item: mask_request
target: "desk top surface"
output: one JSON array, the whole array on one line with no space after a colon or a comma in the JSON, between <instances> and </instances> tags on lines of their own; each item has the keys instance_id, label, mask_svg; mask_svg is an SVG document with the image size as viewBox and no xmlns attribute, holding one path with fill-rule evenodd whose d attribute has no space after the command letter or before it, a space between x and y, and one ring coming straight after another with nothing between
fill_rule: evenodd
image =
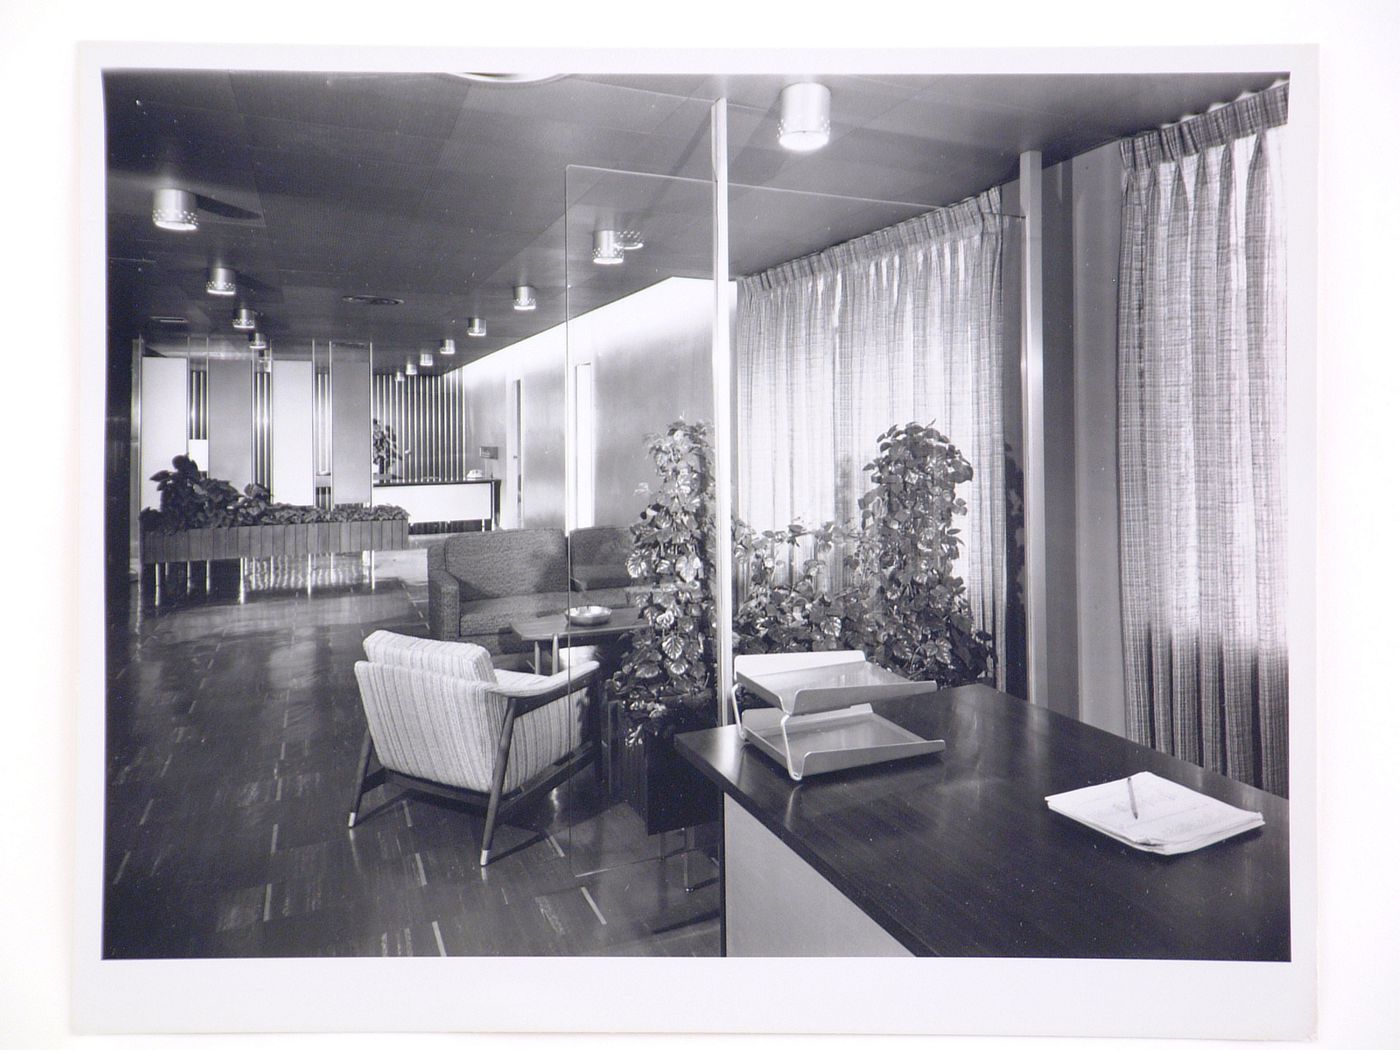
<instances>
[{"instance_id":1,"label":"desk top surface","mask_svg":"<svg viewBox=\"0 0 1400 1050\"><path fill-rule=\"evenodd\" d=\"M925 737L946 739L947 750L939 754L793 782L782 768L740 740L735 726L685 734L675 738L681 753L896 939L916 955L1070 958L1210 959L1283 961L1290 958L1288 807L1287 801L980 685L875 703L877 713ZM1264 816L1265 827L1194 853L1165 857L1134 850L1048 810L1044 796L1146 770Z\"/></svg>"}]
</instances>

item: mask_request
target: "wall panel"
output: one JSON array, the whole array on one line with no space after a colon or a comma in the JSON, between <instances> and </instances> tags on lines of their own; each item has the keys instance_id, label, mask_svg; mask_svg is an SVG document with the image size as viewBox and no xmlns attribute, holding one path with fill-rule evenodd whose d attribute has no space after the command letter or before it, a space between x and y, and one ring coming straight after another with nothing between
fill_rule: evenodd
<instances>
[{"instance_id":1,"label":"wall panel","mask_svg":"<svg viewBox=\"0 0 1400 1050\"><path fill-rule=\"evenodd\" d=\"M141 508L159 508L159 496L156 483L150 480L152 474L170 467L173 456L187 454L187 393L188 389L187 362L184 358L143 357L140 362L140 444Z\"/></svg>"},{"instance_id":2,"label":"wall panel","mask_svg":"<svg viewBox=\"0 0 1400 1050\"><path fill-rule=\"evenodd\" d=\"M335 503L369 503L371 498L372 457L370 348L368 344L332 342L330 348L331 459L333 499Z\"/></svg>"},{"instance_id":3,"label":"wall panel","mask_svg":"<svg viewBox=\"0 0 1400 1050\"><path fill-rule=\"evenodd\" d=\"M272 367L271 428L271 488L274 501L304 505L314 503L314 375L312 361L274 361Z\"/></svg>"},{"instance_id":4,"label":"wall panel","mask_svg":"<svg viewBox=\"0 0 1400 1050\"><path fill-rule=\"evenodd\" d=\"M209 462L206 468L211 476L228 481L241 491L254 480L253 465L254 406L253 399L253 361L249 355L241 358L217 356L212 345L208 364L208 406Z\"/></svg>"}]
</instances>

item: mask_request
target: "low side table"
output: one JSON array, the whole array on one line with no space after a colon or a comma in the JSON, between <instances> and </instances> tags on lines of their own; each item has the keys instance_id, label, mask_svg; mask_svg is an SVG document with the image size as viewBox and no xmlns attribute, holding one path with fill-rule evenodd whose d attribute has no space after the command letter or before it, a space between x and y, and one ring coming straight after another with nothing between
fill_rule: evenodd
<instances>
[{"instance_id":1,"label":"low side table","mask_svg":"<svg viewBox=\"0 0 1400 1050\"><path fill-rule=\"evenodd\" d=\"M551 648L551 668L557 667L560 638L565 636L571 644L585 643L617 637L630 633L640 625L640 609L634 606L613 609L609 621L596 625L571 624L563 612L534 617L511 623L511 630L521 641L532 644L535 671L542 674L541 647L547 642Z\"/></svg>"}]
</instances>

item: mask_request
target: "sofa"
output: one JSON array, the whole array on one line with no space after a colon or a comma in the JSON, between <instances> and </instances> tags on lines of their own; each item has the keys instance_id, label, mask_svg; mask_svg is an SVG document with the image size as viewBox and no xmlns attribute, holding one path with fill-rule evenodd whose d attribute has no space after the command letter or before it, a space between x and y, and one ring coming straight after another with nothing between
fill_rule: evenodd
<instances>
[{"instance_id":1,"label":"sofa","mask_svg":"<svg viewBox=\"0 0 1400 1050\"><path fill-rule=\"evenodd\" d=\"M561 611L576 604L599 604L619 607L629 604L626 567L629 534L625 528L601 527L575 530L571 537L560 529L510 529L458 534L428 548L429 632L434 639L473 642L495 656L520 652L528 648L509 631L511 622ZM571 585L570 557L581 574Z\"/></svg>"}]
</instances>

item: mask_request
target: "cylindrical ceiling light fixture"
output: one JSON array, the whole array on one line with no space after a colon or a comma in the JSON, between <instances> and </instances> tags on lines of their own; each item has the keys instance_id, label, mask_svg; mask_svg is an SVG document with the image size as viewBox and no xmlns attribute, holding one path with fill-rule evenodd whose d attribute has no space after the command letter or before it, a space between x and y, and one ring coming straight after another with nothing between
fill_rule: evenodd
<instances>
[{"instance_id":1,"label":"cylindrical ceiling light fixture","mask_svg":"<svg viewBox=\"0 0 1400 1050\"><path fill-rule=\"evenodd\" d=\"M788 85L780 94L779 144L786 149L799 152L813 151L826 145L830 137L830 90L823 85L812 81Z\"/></svg>"},{"instance_id":2,"label":"cylindrical ceiling light fixture","mask_svg":"<svg viewBox=\"0 0 1400 1050\"><path fill-rule=\"evenodd\" d=\"M404 372L401 370L395 372L395 383L404 383Z\"/></svg>"},{"instance_id":3,"label":"cylindrical ceiling light fixture","mask_svg":"<svg viewBox=\"0 0 1400 1050\"><path fill-rule=\"evenodd\" d=\"M429 368L433 367L434 359L432 354L428 352L423 352L420 354L419 365L423 368Z\"/></svg>"},{"instance_id":4,"label":"cylindrical ceiling light fixture","mask_svg":"<svg viewBox=\"0 0 1400 1050\"><path fill-rule=\"evenodd\" d=\"M441 340L439 347L439 353L445 356L450 356L455 355L455 340L450 338L445 338Z\"/></svg>"},{"instance_id":5,"label":"cylindrical ceiling light fixture","mask_svg":"<svg viewBox=\"0 0 1400 1050\"><path fill-rule=\"evenodd\" d=\"M404 374L408 376L417 376L418 372L416 364L411 360L406 362L404 369Z\"/></svg>"},{"instance_id":6,"label":"cylindrical ceiling light fixture","mask_svg":"<svg viewBox=\"0 0 1400 1050\"><path fill-rule=\"evenodd\" d=\"M257 312L247 307L240 307L236 312L232 324L233 329L241 331L251 331L256 329Z\"/></svg>"},{"instance_id":7,"label":"cylindrical ceiling light fixture","mask_svg":"<svg viewBox=\"0 0 1400 1050\"><path fill-rule=\"evenodd\" d=\"M267 350L269 345L264 335L260 332L254 331L249 340L249 349L255 352L259 352Z\"/></svg>"},{"instance_id":8,"label":"cylindrical ceiling light fixture","mask_svg":"<svg viewBox=\"0 0 1400 1050\"><path fill-rule=\"evenodd\" d=\"M208 294L227 297L235 295L237 291L237 276L234 270L227 267L215 265L209 268L209 277L206 283L206 290Z\"/></svg>"},{"instance_id":9,"label":"cylindrical ceiling light fixture","mask_svg":"<svg viewBox=\"0 0 1400 1050\"><path fill-rule=\"evenodd\" d=\"M484 321L481 317L469 317L466 332L467 336L474 338L478 338L485 337L487 333Z\"/></svg>"},{"instance_id":10,"label":"cylindrical ceiling light fixture","mask_svg":"<svg viewBox=\"0 0 1400 1050\"><path fill-rule=\"evenodd\" d=\"M616 231L609 229L598 229L594 235L593 262L598 265L620 265L623 261L623 249Z\"/></svg>"},{"instance_id":11,"label":"cylindrical ceiling light fixture","mask_svg":"<svg viewBox=\"0 0 1400 1050\"><path fill-rule=\"evenodd\" d=\"M537 305L536 291L531 285L518 285L513 288L513 309L522 312L535 310Z\"/></svg>"},{"instance_id":12,"label":"cylindrical ceiling light fixture","mask_svg":"<svg viewBox=\"0 0 1400 1050\"><path fill-rule=\"evenodd\" d=\"M196 230L198 225L198 215L195 195L191 192L170 187L164 187L155 189L152 212L152 220L157 227L168 230L184 232Z\"/></svg>"}]
</instances>

